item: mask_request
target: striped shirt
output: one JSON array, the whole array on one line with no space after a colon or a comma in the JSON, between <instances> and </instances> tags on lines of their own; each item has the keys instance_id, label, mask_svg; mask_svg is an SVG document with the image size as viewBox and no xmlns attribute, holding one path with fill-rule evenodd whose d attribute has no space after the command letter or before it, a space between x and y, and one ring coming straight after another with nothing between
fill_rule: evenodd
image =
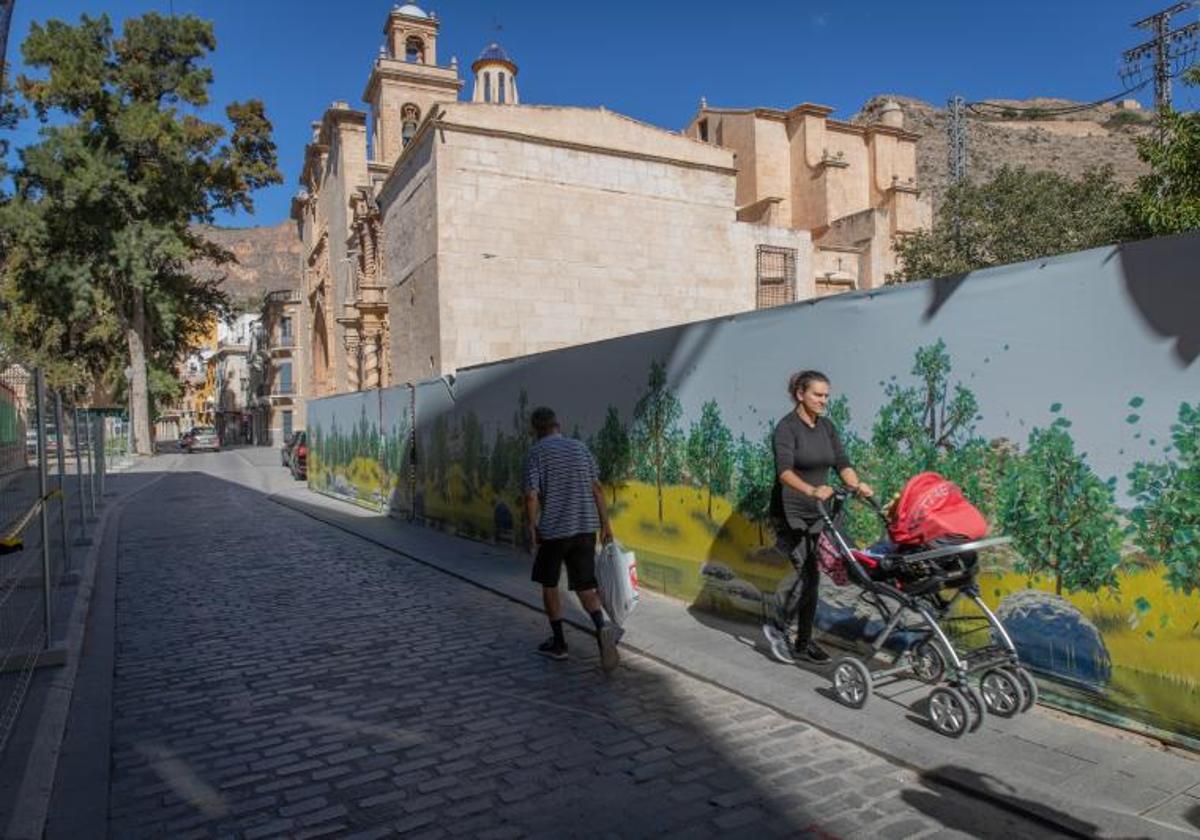
<instances>
[{"instance_id":1,"label":"striped shirt","mask_svg":"<svg viewBox=\"0 0 1200 840\"><path fill-rule=\"evenodd\" d=\"M556 539L597 531L600 525L599 517L593 492L593 482L598 480L598 470L595 460L584 443L555 433L541 439L532 446L526 458L523 473L523 488L526 493L537 491L541 511L536 530L541 540Z\"/></svg>"}]
</instances>

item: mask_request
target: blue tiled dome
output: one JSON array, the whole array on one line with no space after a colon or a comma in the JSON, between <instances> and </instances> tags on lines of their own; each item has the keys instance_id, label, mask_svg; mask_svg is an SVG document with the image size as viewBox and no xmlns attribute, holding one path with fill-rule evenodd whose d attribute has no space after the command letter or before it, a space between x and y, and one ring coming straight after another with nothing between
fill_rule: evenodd
<instances>
[{"instance_id":1,"label":"blue tiled dome","mask_svg":"<svg viewBox=\"0 0 1200 840\"><path fill-rule=\"evenodd\" d=\"M482 51L477 60L478 62L489 61L499 61L511 64L515 64L504 49L497 42L492 42Z\"/></svg>"}]
</instances>

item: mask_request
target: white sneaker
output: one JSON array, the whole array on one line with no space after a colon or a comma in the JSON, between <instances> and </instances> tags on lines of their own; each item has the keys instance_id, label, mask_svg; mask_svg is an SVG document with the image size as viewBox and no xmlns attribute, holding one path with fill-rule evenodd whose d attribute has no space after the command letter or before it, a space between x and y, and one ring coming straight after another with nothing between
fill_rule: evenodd
<instances>
[{"instance_id":1,"label":"white sneaker","mask_svg":"<svg viewBox=\"0 0 1200 840\"><path fill-rule=\"evenodd\" d=\"M786 635L782 630L772 623L768 622L762 625L762 631L768 642L772 654L776 659L785 664L796 664L793 656L791 646L788 642Z\"/></svg>"},{"instance_id":2,"label":"white sneaker","mask_svg":"<svg viewBox=\"0 0 1200 840\"><path fill-rule=\"evenodd\" d=\"M602 670L609 672L616 668L619 662L619 654L617 648L618 628L611 623L606 623L599 630L597 634Z\"/></svg>"}]
</instances>

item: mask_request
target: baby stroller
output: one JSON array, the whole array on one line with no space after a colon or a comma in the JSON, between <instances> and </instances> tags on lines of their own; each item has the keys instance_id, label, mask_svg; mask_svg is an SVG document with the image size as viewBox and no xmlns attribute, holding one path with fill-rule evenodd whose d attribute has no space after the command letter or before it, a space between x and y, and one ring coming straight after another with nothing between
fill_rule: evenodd
<instances>
[{"instance_id":1,"label":"baby stroller","mask_svg":"<svg viewBox=\"0 0 1200 840\"><path fill-rule=\"evenodd\" d=\"M817 505L825 526L818 543L821 570L840 585L851 584L861 589L859 598L879 612L885 627L870 643L871 651L865 660L849 654L837 657L832 668L833 689L840 702L852 708L862 708L870 698L873 687L883 679L913 677L935 685L928 699L928 717L935 731L956 739L979 728L988 713L1007 718L1029 710L1037 700L1037 688L1031 675L1019 663L1016 649L1002 624L982 601L976 579L978 551L1010 542L1009 538L986 538L986 522L955 485L933 473L923 473L908 481L889 518L873 500L867 500L888 528L888 538L866 550L855 549L841 527L849 492L837 490L829 505ZM957 648L942 625L973 622L978 630L990 628L991 643L964 652ZM910 643L899 648L885 667L871 670L866 663L876 659L903 622ZM976 605L978 615L948 615L962 597Z\"/></svg>"}]
</instances>

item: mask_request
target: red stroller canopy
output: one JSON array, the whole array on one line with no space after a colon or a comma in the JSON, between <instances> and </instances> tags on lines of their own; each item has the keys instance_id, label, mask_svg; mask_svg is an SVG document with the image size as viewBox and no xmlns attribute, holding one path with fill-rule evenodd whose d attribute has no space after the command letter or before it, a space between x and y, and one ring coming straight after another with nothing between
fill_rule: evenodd
<instances>
[{"instance_id":1,"label":"red stroller canopy","mask_svg":"<svg viewBox=\"0 0 1200 840\"><path fill-rule=\"evenodd\" d=\"M971 541L984 538L989 530L985 518L965 497L957 485L934 472L924 472L913 477L906 483L894 508L888 528L890 538L898 545L909 546L928 544L938 539L957 538Z\"/></svg>"}]
</instances>

